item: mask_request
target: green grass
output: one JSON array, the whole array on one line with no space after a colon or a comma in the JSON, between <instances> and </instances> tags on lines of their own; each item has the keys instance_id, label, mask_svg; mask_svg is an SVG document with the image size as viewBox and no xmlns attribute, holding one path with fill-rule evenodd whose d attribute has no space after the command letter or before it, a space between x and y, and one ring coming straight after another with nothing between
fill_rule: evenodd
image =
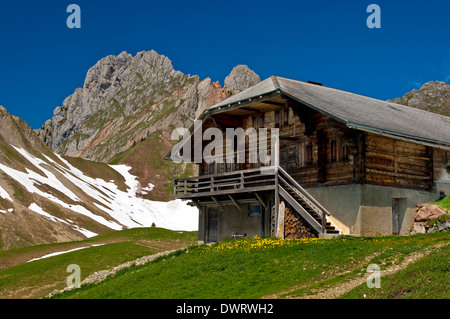
<instances>
[{"instance_id":1,"label":"green grass","mask_svg":"<svg viewBox=\"0 0 450 319\"><path fill-rule=\"evenodd\" d=\"M357 287L351 291L343 295L342 298L365 298L390 299L396 298L419 299L450 299L450 291L449 287L450 277L450 245L447 245L428 255L404 269L392 275L381 278L381 288L368 288L365 283Z\"/></svg>"},{"instance_id":2,"label":"green grass","mask_svg":"<svg viewBox=\"0 0 450 319\"><path fill-rule=\"evenodd\" d=\"M436 202L435 202L431 204L437 205L447 210L450 210L450 196L447 196L441 199Z\"/></svg>"},{"instance_id":3,"label":"green grass","mask_svg":"<svg viewBox=\"0 0 450 319\"><path fill-rule=\"evenodd\" d=\"M79 265L81 269L81 280L98 270L110 269L125 262L158 252L191 245L196 242L197 232L179 232L158 228L137 228L112 232L94 237L83 241L26 247L0 252L0 265L4 265L0 271L0 298L39 298L43 297L55 289L63 289L66 285L66 278L70 275L66 271L68 265L73 264ZM56 251L66 251L78 247L87 247L95 244L103 244L103 245L75 251L27 263L27 261ZM17 261L15 266L7 266L12 260Z\"/></svg>"},{"instance_id":4,"label":"green grass","mask_svg":"<svg viewBox=\"0 0 450 319\"><path fill-rule=\"evenodd\" d=\"M291 287L313 287L322 282L330 281L339 282L357 274L373 262L387 267L394 260L400 261L412 252L421 250L430 245L449 240L449 232L432 234L409 236L392 236L368 238L358 238L346 236L335 239L280 240L272 238L248 238L240 241L230 240L209 246L197 246L142 266L129 268L99 284L84 286L79 289L57 296L57 298L218 298L260 298L266 296L280 295L280 292L287 291L284 295L297 296L305 292ZM338 276L346 270L350 275Z\"/></svg>"}]
</instances>

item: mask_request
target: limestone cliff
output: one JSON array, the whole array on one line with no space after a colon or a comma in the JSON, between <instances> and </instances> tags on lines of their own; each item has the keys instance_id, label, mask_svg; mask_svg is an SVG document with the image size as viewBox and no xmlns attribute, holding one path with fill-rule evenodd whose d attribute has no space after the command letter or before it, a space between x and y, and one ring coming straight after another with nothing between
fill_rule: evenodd
<instances>
[{"instance_id":1,"label":"limestone cliff","mask_svg":"<svg viewBox=\"0 0 450 319\"><path fill-rule=\"evenodd\" d=\"M246 66L237 66L226 79L224 87L208 78L200 80L198 76L186 75L174 69L171 62L168 58L153 51L138 52L134 57L124 51L117 56L107 56L96 63L87 73L83 87L76 89L74 93L65 99L61 107L55 107L53 118L36 131L38 135L52 150L62 155L80 157L101 162L127 164L133 167L131 173L138 176L142 186L157 181L153 191L145 196L152 199L171 199L170 182L175 176L191 173L192 166L175 167L169 163L163 163L161 159L174 143L170 138L172 130L177 127L189 127L197 116L206 108L258 82L260 77Z\"/></svg>"}]
</instances>

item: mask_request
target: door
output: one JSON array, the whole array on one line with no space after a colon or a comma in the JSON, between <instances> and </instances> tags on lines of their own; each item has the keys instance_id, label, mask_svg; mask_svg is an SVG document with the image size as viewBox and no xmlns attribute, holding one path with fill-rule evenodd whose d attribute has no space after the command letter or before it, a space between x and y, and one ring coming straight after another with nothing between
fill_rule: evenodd
<instances>
[{"instance_id":1,"label":"door","mask_svg":"<svg viewBox=\"0 0 450 319\"><path fill-rule=\"evenodd\" d=\"M393 198L392 201L392 234L394 235L398 235L400 232L400 199L397 198Z\"/></svg>"},{"instance_id":2,"label":"door","mask_svg":"<svg viewBox=\"0 0 450 319\"><path fill-rule=\"evenodd\" d=\"M207 242L216 242L217 240L217 209L215 208L208 208L207 219Z\"/></svg>"}]
</instances>

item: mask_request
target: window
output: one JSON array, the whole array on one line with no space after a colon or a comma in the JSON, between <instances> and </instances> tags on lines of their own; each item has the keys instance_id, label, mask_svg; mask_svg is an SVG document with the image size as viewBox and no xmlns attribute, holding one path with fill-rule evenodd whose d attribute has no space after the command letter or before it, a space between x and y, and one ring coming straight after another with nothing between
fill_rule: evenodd
<instances>
[{"instance_id":1,"label":"window","mask_svg":"<svg viewBox=\"0 0 450 319\"><path fill-rule=\"evenodd\" d=\"M236 170L236 156L228 158L225 159L224 169L224 172L231 172Z\"/></svg>"},{"instance_id":2,"label":"window","mask_svg":"<svg viewBox=\"0 0 450 319\"><path fill-rule=\"evenodd\" d=\"M207 164L209 166L208 168L209 174L214 174L214 162Z\"/></svg>"},{"instance_id":3,"label":"window","mask_svg":"<svg viewBox=\"0 0 450 319\"><path fill-rule=\"evenodd\" d=\"M336 140L331 140L330 147L331 158L331 162L336 162L337 160L337 144Z\"/></svg>"},{"instance_id":4,"label":"window","mask_svg":"<svg viewBox=\"0 0 450 319\"><path fill-rule=\"evenodd\" d=\"M306 143L305 150L305 157L304 166L312 166L313 164L313 144L311 143L307 144Z\"/></svg>"},{"instance_id":5,"label":"window","mask_svg":"<svg viewBox=\"0 0 450 319\"><path fill-rule=\"evenodd\" d=\"M287 108L283 108L283 109L275 111L274 120L274 124L275 128L277 128L290 125L289 124L289 109Z\"/></svg>"},{"instance_id":6,"label":"window","mask_svg":"<svg viewBox=\"0 0 450 319\"><path fill-rule=\"evenodd\" d=\"M349 157L348 150L346 146L342 145L339 139L335 139L330 141L330 161L333 162L344 161L348 161Z\"/></svg>"},{"instance_id":7,"label":"window","mask_svg":"<svg viewBox=\"0 0 450 319\"><path fill-rule=\"evenodd\" d=\"M282 116L281 121L282 121L281 125L284 126L290 125L289 124L289 109L282 109Z\"/></svg>"},{"instance_id":8,"label":"window","mask_svg":"<svg viewBox=\"0 0 450 319\"><path fill-rule=\"evenodd\" d=\"M280 152L280 165L284 170L288 171L288 162L289 156L287 148L286 149L284 152Z\"/></svg>"},{"instance_id":9,"label":"window","mask_svg":"<svg viewBox=\"0 0 450 319\"><path fill-rule=\"evenodd\" d=\"M301 143L297 145L297 159L296 157L298 167L305 167L312 166L314 162L314 144L312 143L306 142L308 143Z\"/></svg>"},{"instance_id":10,"label":"window","mask_svg":"<svg viewBox=\"0 0 450 319\"><path fill-rule=\"evenodd\" d=\"M341 151L342 153L341 152L342 156L341 157L342 161L348 161L349 157L348 154L348 150L346 146L342 145Z\"/></svg>"},{"instance_id":11,"label":"window","mask_svg":"<svg viewBox=\"0 0 450 319\"><path fill-rule=\"evenodd\" d=\"M249 208L249 211L248 215L249 217L253 217L260 216L261 214L261 206L258 204L251 204Z\"/></svg>"},{"instance_id":12,"label":"window","mask_svg":"<svg viewBox=\"0 0 450 319\"><path fill-rule=\"evenodd\" d=\"M253 116L252 117L252 127L256 129L258 129L264 127L264 113L260 114L257 115Z\"/></svg>"},{"instance_id":13,"label":"window","mask_svg":"<svg viewBox=\"0 0 450 319\"><path fill-rule=\"evenodd\" d=\"M275 111L274 120L274 122L275 128L279 128L280 126L280 111Z\"/></svg>"}]
</instances>

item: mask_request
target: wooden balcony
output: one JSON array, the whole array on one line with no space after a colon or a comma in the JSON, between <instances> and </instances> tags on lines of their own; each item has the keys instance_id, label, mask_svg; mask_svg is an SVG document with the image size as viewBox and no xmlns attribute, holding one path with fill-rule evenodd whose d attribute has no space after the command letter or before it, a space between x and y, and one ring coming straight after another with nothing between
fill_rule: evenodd
<instances>
[{"instance_id":1,"label":"wooden balcony","mask_svg":"<svg viewBox=\"0 0 450 319\"><path fill-rule=\"evenodd\" d=\"M255 192L261 191L274 190L276 186L276 173L273 167L258 168L231 172L179 179L175 179L174 184L174 196L178 199L185 199L199 197Z\"/></svg>"},{"instance_id":2,"label":"wooden balcony","mask_svg":"<svg viewBox=\"0 0 450 319\"><path fill-rule=\"evenodd\" d=\"M275 190L275 214L278 214L278 204L280 195L298 213L322 236L335 236L342 232L338 228L338 227L328 220L329 212L285 171L285 170L278 166L272 166L253 169L209 175L174 180L174 192L175 198L184 199L192 199L197 206L201 197L211 197L213 201L218 206L222 207L222 204L217 200L216 196L223 195L227 195L233 203L239 208L239 204L235 200L232 195L239 193L253 193L265 208L264 204L257 192Z\"/></svg>"}]
</instances>

